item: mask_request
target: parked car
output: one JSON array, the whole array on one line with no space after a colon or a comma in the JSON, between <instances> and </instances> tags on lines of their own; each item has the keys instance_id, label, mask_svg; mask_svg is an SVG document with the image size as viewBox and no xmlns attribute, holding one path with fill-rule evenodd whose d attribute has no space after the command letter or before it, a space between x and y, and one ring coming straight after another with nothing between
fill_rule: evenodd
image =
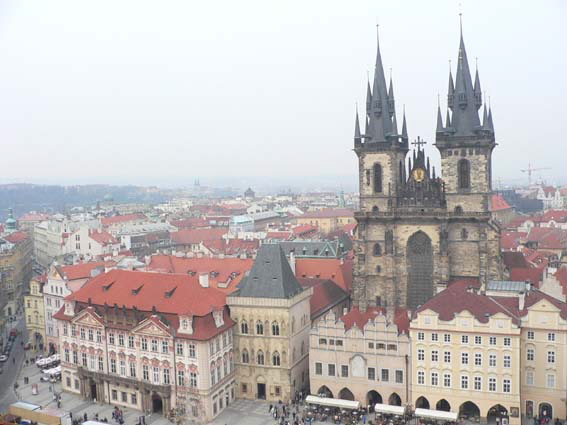
<instances>
[{"instance_id":1,"label":"parked car","mask_svg":"<svg viewBox=\"0 0 567 425\"><path fill-rule=\"evenodd\" d=\"M1 355L0 358L0 362L6 362L8 360L8 356L6 355Z\"/></svg>"},{"instance_id":2,"label":"parked car","mask_svg":"<svg viewBox=\"0 0 567 425\"><path fill-rule=\"evenodd\" d=\"M28 350L31 349L31 343L29 342L24 345L24 350Z\"/></svg>"}]
</instances>

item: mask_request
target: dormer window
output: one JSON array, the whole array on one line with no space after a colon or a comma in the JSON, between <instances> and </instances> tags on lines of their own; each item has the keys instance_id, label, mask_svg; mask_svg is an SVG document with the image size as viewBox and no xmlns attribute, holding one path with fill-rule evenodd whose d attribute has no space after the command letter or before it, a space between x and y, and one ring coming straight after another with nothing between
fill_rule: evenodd
<instances>
[{"instance_id":1,"label":"dormer window","mask_svg":"<svg viewBox=\"0 0 567 425\"><path fill-rule=\"evenodd\" d=\"M181 333L188 334L192 334L193 332L193 325L192 327L193 317L191 316L184 316L180 318L180 325L179 332Z\"/></svg>"},{"instance_id":2,"label":"dormer window","mask_svg":"<svg viewBox=\"0 0 567 425\"><path fill-rule=\"evenodd\" d=\"M213 316L215 323L215 325L217 328L223 326L224 324L223 310L216 310L218 311L213 311Z\"/></svg>"}]
</instances>

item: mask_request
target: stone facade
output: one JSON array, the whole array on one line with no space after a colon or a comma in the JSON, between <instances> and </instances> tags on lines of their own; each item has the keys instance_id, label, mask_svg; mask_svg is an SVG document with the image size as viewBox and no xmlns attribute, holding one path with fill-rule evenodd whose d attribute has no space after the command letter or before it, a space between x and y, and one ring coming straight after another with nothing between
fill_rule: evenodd
<instances>
[{"instance_id":1,"label":"stone facade","mask_svg":"<svg viewBox=\"0 0 567 425\"><path fill-rule=\"evenodd\" d=\"M44 281L43 277L36 277L30 281L30 289L29 294L25 295L24 299L26 327L30 343L35 346L36 349L42 351L45 347L46 336L45 331L44 308L43 289Z\"/></svg>"}]
</instances>

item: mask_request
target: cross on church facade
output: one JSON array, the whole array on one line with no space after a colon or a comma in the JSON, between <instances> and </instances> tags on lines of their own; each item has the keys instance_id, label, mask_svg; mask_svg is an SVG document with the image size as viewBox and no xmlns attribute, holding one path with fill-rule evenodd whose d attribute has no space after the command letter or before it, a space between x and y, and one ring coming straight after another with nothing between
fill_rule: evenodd
<instances>
[{"instance_id":1,"label":"cross on church facade","mask_svg":"<svg viewBox=\"0 0 567 425\"><path fill-rule=\"evenodd\" d=\"M421 147L425 145L427 143L418 136L417 141L411 142L411 144L417 146L418 150L421 150Z\"/></svg>"}]
</instances>

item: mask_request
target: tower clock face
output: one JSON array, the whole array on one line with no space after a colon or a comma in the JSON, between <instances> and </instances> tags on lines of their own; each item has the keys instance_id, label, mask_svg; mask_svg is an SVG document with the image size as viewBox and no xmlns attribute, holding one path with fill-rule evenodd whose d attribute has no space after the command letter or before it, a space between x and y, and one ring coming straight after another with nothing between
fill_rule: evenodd
<instances>
[{"instance_id":1,"label":"tower clock face","mask_svg":"<svg viewBox=\"0 0 567 425\"><path fill-rule=\"evenodd\" d=\"M420 182L424 180L425 176L425 170L422 168L417 168L412 171L412 174L415 181Z\"/></svg>"}]
</instances>

